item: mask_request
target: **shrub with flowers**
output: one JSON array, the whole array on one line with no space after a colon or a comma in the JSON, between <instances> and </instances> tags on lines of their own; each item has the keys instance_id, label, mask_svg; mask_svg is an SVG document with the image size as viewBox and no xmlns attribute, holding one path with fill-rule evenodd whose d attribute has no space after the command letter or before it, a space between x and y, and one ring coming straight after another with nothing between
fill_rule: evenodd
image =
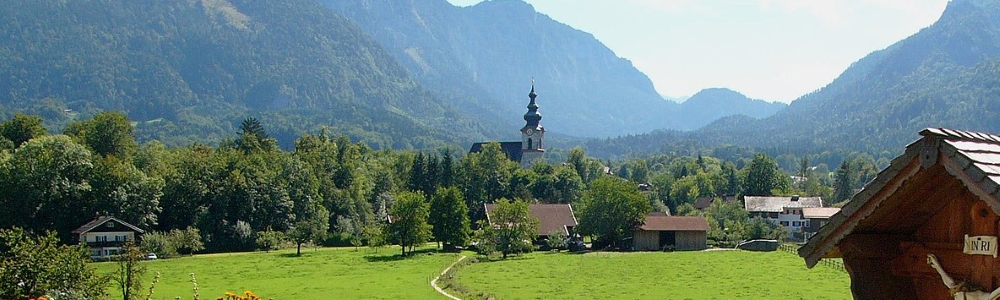
<instances>
[{"instance_id":1,"label":"shrub with flowers","mask_svg":"<svg viewBox=\"0 0 1000 300\"><path fill-rule=\"evenodd\" d=\"M250 291L245 291L243 295L237 294L230 292L226 292L224 297L218 297L217 300L262 300L264 299L254 294ZM268 299L273 300L273 297Z\"/></svg>"}]
</instances>

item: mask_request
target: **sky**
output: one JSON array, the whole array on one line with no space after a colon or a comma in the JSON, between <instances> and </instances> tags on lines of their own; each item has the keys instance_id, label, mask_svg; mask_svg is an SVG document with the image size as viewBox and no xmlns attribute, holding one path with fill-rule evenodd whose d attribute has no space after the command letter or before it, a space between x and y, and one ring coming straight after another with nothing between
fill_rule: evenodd
<instances>
[{"instance_id":1,"label":"sky","mask_svg":"<svg viewBox=\"0 0 1000 300\"><path fill-rule=\"evenodd\" d=\"M944 10L948 0L525 0L539 12L567 25L592 34L618 55L629 60L651 79L658 93L670 97L689 96L704 88L723 87L738 91L751 98L773 101L790 102L831 82L853 63L871 52L882 49L917 32L935 22ZM474 5L482 0L447 0L457 6Z\"/></svg>"}]
</instances>

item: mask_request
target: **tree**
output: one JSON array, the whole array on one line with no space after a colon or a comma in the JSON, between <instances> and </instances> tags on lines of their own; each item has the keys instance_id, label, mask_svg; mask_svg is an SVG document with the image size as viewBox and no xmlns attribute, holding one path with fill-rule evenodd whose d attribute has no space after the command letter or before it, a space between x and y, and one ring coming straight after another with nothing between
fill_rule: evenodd
<instances>
[{"instance_id":1,"label":"tree","mask_svg":"<svg viewBox=\"0 0 1000 300\"><path fill-rule=\"evenodd\" d=\"M197 251L204 250L204 245L201 239L200 229L189 226L184 230L174 229L170 232L170 236L175 248L179 254L188 254L192 255Z\"/></svg>"},{"instance_id":2,"label":"tree","mask_svg":"<svg viewBox=\"0 0 1000 300\"><path fill-rule=\"evenodd\" d=\"M280 246L284 243L285 237L283 233L279 231L266 230L257 232L256 242L258 249L264 250L267 252L280 249Z\"/></svg>"},{"instance_id":3,"label":"tree","mask_svg":"<svg viewBox=\"0 0 1000 300\"><path fill-rule=\"evenodd\" d=\"M266 132L263 125L256 118L248 117L242 121L240 127L241 131L234 144L236 148L247 154L260 151L267 152L272 152L278 149L276 140L271 138Z\"/></svg>"},{"instance_id":4,"label":"tree","mask_svg":"<svg viewBox=\"0 0 1000 300\"><path fill-rule=\"evenodd\" d=\"M0 124L0 136L8 140L12 143L13 148L17 148L30 139L46 135L47 130L42 124L43 121L41 117L36 115L27 115L16 112L13 118Z\"/></svg>"},{"instance_id":5,"label":"tree","mask_svg":"<svg viewBox=\"0 0 1000 300\"><path fill-rule=\"evenodd\" d=\"M374 222L369 224L364 227L364 236L367 241L369 247L373 248L377 252L379 248L383 247L387 244L387 240L385 234L386 229L384 227L386 226Z\"/></svg>"},{"instance_id":6,"label":"tree","mask_svg":"<svg viewBox=\"0 0 1000 300\"><path fill-rule=\"evenodd\" d=\"M147 232L142 235L142 241L140 248L143 253L155 253L161 258L176 255L177 253L175 243L169 233L159 232L152 231L154 232Z\"/></svg>"},{"instance_id":7,"label":"tree","mask_svg":"<svg viewBox=\"0 0 1000 300\"><path fill-rule=\"evenodd\" d=\"M632 182L606 177L593 181L590 189L584 193L579 220L578 232L585 235L596 235L600 239L613 247L617 247L619 241L631 236L634 230L643 224L645 217L652 209L648 200L637 189Z\"/></svg>"},{"instance_id":8,"label":"tree","mask_svg":"<svg viewBox=\"0 0 1000 300\"><path fill-rule=\"evenodd\" d=\"M49 231L46 235L34 236L17 227L10 229L0 229L0 299L26 299L44 296L55 296L59 299L102 299L106 297L107 277L99 275L88 263L90 259L88 252L83 245L59 245L59 240L53 232Z\"/></svg>"},{"instance_id":9,"label":"tree","mask_svg":"<svg viewBox=\"0 0 1000 300\"><path fill-rule=\"evenodd\" d=\"M834 186L833 203L839 203L850 199L854 193L854 189L851 182L852 172L850 165L847 161L844 161L836 172Z\"/></svg>"},{"instance_id":10,"label":"tree","mask_svg":"<svg viewBox=\"0 0 1000 300\"><path fill-rule=\"evenodd\" d=\"M432 236L432 226L427 221L429 214L429 205L424 201L424 197L419 194L411 192L400 192L396 198L396 203L390 208L391 224L387 227L389 235L402 247L401 253L404 257L407 252L406 248L421 245L429 240Z\"/></svg>"},{"instance_id":11,"label":"tree","mask_svg":"<svg viewBox=\"0 0 1000 300\"><path fill-rule=\"evenodd\" d=\"M109 111L96 114L92 120L80 121L68 125L64 132L68 135L73 136L79 140L98 155L105 156L116 156L122 158L128 157L135 151L137 147L131 123L123 113L115 111Z\"/></svg>"},{"instance_id":12,"label":"tree","mask_svg":"<svg viewBox=\"0 0 1000 300\"><path fill-rule=\"evenodd\" d=\"M146 257L132 241L127 241L122 248L115 260L118 268L116 273L113 274L113 279L121 291L123 296L123 300L132 300L141 299L142 278L147 269L139 263Z\"/></svg>"},{"instance_id":13,"label":"tree","mask_svg":"<svg viewBox=\"0 0 1000 300\"><path fill-rule=\"evenodd\" d=\"M512 201L502 198L495 202L488 221L484 219L480 221L480 228L477 232L476 237L480 253L489 254L495 252L500 252L505 260L508 255L529 252L533 249L531 241L536 237L540 221L538 219L530 216L528 203L519 199Z\"/></svg>"},{"instance_id":14,"label":"tree","mask_svg":"<svg viewBox=\"0 0 1000 300\"><path fill-rule=\"evenodd\" d=\"M519 166L504 155L499 143L493 142L483 146L482 152L470 154L462 158L459 169L462 173L461 180L462 193L465 197L470 211L470 220L480 220L484 217L483 205L508 196L510 191L509 187L511 178Z\"/></svg>"},{"instance_id":15,"label":"tree","mask_svg":"<svg viewBox=\"0 0 1000 300\"><path fill-rule=\"evenodd\" d=\"M471 232L468 216L468 209L459 189L452 187L446 187L438 190L432 198L430 205L430 222L434 239L439 242L444 243L445 249L453 248L453 246L464 246L469 240Z\"/></svg>"},{"instance_id":16,"label":"tree","mask_svg":"<svg viewBox=\"0 0 1000 300\"><path fill-rule=\"evenodd\" d=\"M8 167L0 175L0 228L21 227L29 231L38 232L53 230L59 233L62 240L68 243L73 240L70 236L71 231L90 220L94 214L90 183L93 172L92 154L85 147L74 142L66 135L52 135L33 139L25 143L11 155L7 162Z\"/></svg>"},{"instance_id":17,"label":"tree","mask_svg":"<svg viewBox=\"0 0 1000 300\"><path fill-rule=\"evenodd\" d=\"M765 154L756 154L753 159L744 170L744 195L761 196L772 196L776 190L781 190L787 188L788 179L779 168L776 161Z\"/></svg>"},{"instance_id":18,"label":"tree","mask_svg":"<svg viewBox=\"0 0 1000 300\"><path fill-rule=\"evenodd\" d=\"M302 220L295 223L294 226L290 228L286 234L287 237L296 244L296 255L301 256L301 245L308 242L319 240L323 238L328 228L328 224L320 219L315 219L313 220Z\"/></svg>"},{"instance_id":19,"label":"tree","mask_svg":"<svg viewBox=\"0 0 1000 300\"><path fill-rule=\"evenodd\" d=\"M569 238L565 232L561 231L555 231L548 233L546 244L552 250L556 250L558 253L558 250L566 248Z\"/></svg>"}]
</instances>

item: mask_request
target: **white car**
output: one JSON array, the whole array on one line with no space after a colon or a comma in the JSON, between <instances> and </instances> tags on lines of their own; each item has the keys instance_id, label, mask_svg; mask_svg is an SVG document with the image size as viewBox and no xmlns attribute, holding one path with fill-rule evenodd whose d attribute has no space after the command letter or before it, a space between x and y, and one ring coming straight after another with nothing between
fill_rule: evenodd
<instances>
[{"instance_id":1,"label":"white car","mask_svg":"<svg viewBox=\"0 0 1000 300\"><path fill-rule=\"evenodd\" d=\"M148 260L154 260L158 259L157 255L154 253L148 253L145 258Z\"/></svg>"}]
</instances>

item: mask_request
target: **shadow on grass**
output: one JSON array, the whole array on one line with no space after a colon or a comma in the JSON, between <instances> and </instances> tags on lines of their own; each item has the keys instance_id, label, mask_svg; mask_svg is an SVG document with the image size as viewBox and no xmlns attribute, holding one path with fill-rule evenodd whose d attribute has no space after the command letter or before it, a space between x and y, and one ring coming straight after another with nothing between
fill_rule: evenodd
<instances>
[{"instance_id":1,"label":"shadow on grass","mask_svg":"<svg viewBox=\"0 0 1000 300\"><path fill-rule=\"evenodd\" d=\"M374 254L370 255L365 255L364 257L367 261L372 262L386 262L403 260L416 257L422 255L431 255L437 252L437 250L432 248L430 249L421 249L408 252L406 256L402 256L401 254L381 255Z\"/></svg>"}]
</instances>

